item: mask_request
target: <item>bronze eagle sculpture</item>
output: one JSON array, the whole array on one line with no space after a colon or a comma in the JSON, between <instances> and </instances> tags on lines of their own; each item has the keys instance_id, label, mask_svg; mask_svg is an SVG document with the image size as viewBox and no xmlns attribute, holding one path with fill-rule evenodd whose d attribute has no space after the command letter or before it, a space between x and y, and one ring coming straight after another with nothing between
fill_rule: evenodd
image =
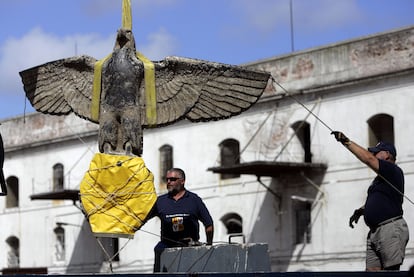
<instances>
[{"instance_id":1,"label":"bronze eagle sculpture","mask_svg":"<svg viewBox=\"0 0 414 277\"><path fill-rule=\"evenodd\" d=\"M73 112L80 117L99 124L99 151L103 153L125 153L141 156L143 145L143 128L157 127L167 125L182 119L186 119L195 122L224 119L241 113L250 107L259 99L267 85L270 73L225 64L194 59L170 56L160 61L154 61L156 98L156 123L152 125L147 120L145 104L144 66L142 61L136 57L135 41L131 30L121 28L117 33L116 41L111 57L102 64L101 90L98 121L91 116L91 108L94 72L96 58L84 55L53 61L20 72L26 96L37 111L47 114L58 115L66 115Z\"/></svg>"}]
</instances>

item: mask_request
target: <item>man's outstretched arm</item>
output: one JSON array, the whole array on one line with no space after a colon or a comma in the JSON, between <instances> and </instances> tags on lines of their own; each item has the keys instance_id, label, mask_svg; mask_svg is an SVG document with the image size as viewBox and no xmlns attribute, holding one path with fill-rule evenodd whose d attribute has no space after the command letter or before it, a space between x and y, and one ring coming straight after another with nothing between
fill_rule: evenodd
<instances>
[{"instance_id":1,"label":"man's outstretched arm","mask_svg":"<svg viewBox=\"0 0 414 277\"><path fill-rule=\"evenodd\" d=\"M379 162L377 158L370 152L366 149L356 143L352 141L341 132L339 131L334 131L330 134L333 134L338 142L340 142L351 152L356 156L359 160L367 165L376 172L378 173L379 167Z\"/></svg>"}]
</instances>

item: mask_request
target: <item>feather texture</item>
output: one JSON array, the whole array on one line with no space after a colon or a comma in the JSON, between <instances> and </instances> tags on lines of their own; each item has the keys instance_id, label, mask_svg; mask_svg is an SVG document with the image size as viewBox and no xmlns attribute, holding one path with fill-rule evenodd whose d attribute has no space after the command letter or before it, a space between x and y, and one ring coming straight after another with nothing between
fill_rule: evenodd
<instances>
[{"instance_id":1,"label":"feather texture","mask_svg":"<svg viewBox=\"0 0 414 277\"><path fill-rule=\"evenodd\" d=\"M147 120L145 104L145 87L143 75L143 63L136 58L135 43L131 32L120 29L112 57L103 64L102 73L108 76L102 76L101 113L98 122L92 119L91 110L94 70L96 59L85 55L58 60L43 64L20 72L26 95L34 108L39 112L55 115L65 115L72 112L80 117L100 124L100 136L105 137L105 128L113 133L107 135L108 139L100 139L101 144L110 143L113 149L125 148L125 141L131 140L132 132L136 132L135 136L142 136L142 128L150 127ZM270 75L266 72L257 71L238 66L181 57L170 56L161 61L154 62L155 70L156 103L157 119L155 127L171 124L182 119L187 119L194 122L224 119L239 114L249 108L259 99L267 85ZM125 120L139 126L138 131L136 126L131 130L119 128ZM142 145L132 145L133 152L140 154L142 150ZM109 141L119 137L116 132L123 132L123 142ZM102 117L102 110L113 115ZM142 141L142 138L136 138L131 141ZM104 153L104 147L100 144L100 150ZM113 126L117 126L115 132Z\"/></svg>"}]
</instances>

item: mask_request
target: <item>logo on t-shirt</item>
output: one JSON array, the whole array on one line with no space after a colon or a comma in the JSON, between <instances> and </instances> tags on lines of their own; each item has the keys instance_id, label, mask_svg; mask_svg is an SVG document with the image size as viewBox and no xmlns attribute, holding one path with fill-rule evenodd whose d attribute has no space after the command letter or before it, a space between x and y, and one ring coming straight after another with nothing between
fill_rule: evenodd
<instances>
[{"instance_id":1,"label":"logo on t-shirt","mask_svg":"<svg viewBox=\"0 0 414 277\"><path fill-rule=\"evenodd\" d=\"M184 229L184 225L183 223L184 221L183 217L179 216L177 216L172 218L172 227L174 232L176 232L183 231Z\"/></svg>"}]
</instances>

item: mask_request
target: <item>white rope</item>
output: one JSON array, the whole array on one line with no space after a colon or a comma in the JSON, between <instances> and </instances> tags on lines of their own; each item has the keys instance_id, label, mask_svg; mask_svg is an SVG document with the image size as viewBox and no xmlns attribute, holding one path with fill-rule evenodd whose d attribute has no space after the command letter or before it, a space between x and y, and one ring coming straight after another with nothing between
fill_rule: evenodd
<instances>
[{"instance_id":1,"label":"white rope","mask_svg":"<svg viewBox=\"0 0 414 277\"><path fill-rule=\"evenodd\" d=\"M323 121L295 97L288 92L279 82L278 83L272 75L271 77L274 83L278 85L286 94L287 95L292 98L304 108L311 114L322 124L331 132L333 132L333 129L332 129ZM395 190L403 197L409 201L410 203L414 205L414 202L409 198L402 192L397 188L389 181L384 177L377 173L379 177L380 177L389 185Z\"/></svg>"}]
</instances>

